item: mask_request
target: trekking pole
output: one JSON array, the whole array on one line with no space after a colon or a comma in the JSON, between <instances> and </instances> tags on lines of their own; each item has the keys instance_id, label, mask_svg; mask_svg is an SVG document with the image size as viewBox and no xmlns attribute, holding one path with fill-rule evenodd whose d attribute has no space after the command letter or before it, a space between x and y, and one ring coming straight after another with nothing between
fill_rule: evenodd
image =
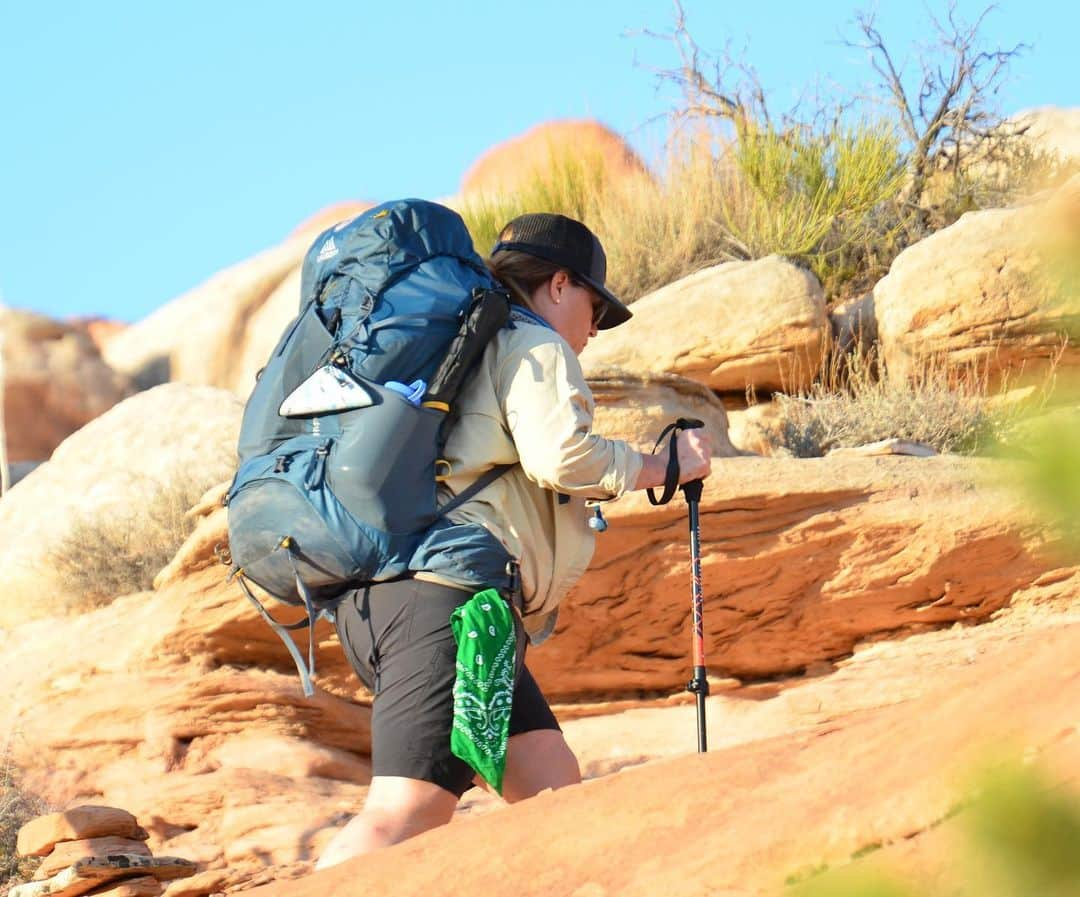
<instances>
[{"instance_id":1,"label":"trekking pole","mask_svg":"<svg viewBox=\"0 0 1080 897\"><path fill-rule=\"evenodd\" d=\"M692 645L693 677L685 688L696 696L698 752L707 752L707 741L705 711L705 700L709 693L704 655L702 582L701 577L699 504L703 489L703 480L697 479L678 486L684 494L688 506L692 579ZM669 457L663 493L658 500L651 489L647 490L649 501L654 505L661 505L669 502L677 487L679 476L676 441L679 432L704 426L701 420L680 418L663 430L654 447L654 453L666 435L670 432Z\"/></svg>"},{"instance_id":2,"label":"trekking pole","mask_svg":"<svg viewBox=\"0 0 1080 897\"><path fill-rule=\"evenodd\" d=\"M707 744L705 700L709 694L709 685L706 673L703 630L703 600L700 552L699 504L703 488L703 481L699 479L684 484L680 487L684 494L688 507L692 580L692 628L693 677L687 685L687 690L696 695L698 752L707 752Z\"/></svg>"}]
</instances>

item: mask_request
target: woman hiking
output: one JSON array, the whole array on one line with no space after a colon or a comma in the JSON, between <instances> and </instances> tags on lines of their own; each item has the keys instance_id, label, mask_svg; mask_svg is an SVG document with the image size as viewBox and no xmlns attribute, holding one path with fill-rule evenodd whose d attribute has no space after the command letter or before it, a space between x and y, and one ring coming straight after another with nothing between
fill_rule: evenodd
<instances>
[{"instance_id":1,"label":"woman hiking","mask_svg":"<svg viewBox=\"0 0 1080 897\"><path fill-rule=\"evenodd\" d=\"M594 550L585 499L607 499L665 483L667 451L651 456L592 432L594 402L578 360L589 339L630 319L632 312L605 287L606 257L598 238L582 223L558 214L526 214L505 225L492 251L488 267L512 297L510 321L492 340L471 380L458 398L459 418L444 447L448 470L439 501L447 501L497 465L514 466L448 516L454 524L478 524L494 535L517 564L518 587L508 598L514 604L513 623L518 637L501 794L510 803L581 781L579 767L541 690L524 663L524 643L538 644L552 632L560 601L584 573ZM450 617L478 591L494 584L447 577L438 563L408 578L348 591L336 612L338 635L351 665L372 692L372 780L363 809L332 840L317 864L322 869L363 853L401 841L449 821L463 793L479 781L476 770L451 750L458 648ZM690 430L676 443L681 483L704 477L710 471L710 441L705 430ZM452 539L440 552L454 553Z\"/></svg>"}]
</instances>

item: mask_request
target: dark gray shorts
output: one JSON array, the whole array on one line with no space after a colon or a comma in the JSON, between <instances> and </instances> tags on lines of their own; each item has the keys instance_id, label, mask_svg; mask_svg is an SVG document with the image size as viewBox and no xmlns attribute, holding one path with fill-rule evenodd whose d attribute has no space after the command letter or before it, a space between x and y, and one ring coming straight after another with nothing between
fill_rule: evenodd
<instances>
[{"instance_id":1,"label":"dark gray shorts","mask_svg":"<svg viewBox=\"0 0 1080 897\"><path fill-rule=\"evenodd\" d=\"M410 579L380 584L348 592L336 610L337 632L347 658L363 683L373 692L372 739L373 776L403 776L431 782L460 797L471 786L475 771L450 751L456 655L456 646L450 623L450 614L469 599L469 593L437 584ZM510 736L536 730L560 728L538 685L522 662L513 693L510 723ZM521 646L526 639L519 622L517 636Z\"/></svg>"}]
</instances>

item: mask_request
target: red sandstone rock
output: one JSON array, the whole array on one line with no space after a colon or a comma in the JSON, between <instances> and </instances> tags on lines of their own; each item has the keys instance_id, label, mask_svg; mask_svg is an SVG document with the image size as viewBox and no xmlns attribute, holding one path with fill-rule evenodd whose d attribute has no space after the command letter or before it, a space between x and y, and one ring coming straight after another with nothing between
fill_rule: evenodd
<instances>
[{"instance_id":1,"label":"red sandstone rock","mask_svg":"<svg viewBox=\"0 0 1080 897\"><path fill-rule=\"evenodd\" d=\"M66 437L106 411L132 391L128 377L110 368L86 333L78 327L29 312L0 308L0 340L4 373L3 406L9 461L44 461Z\"/></svg>"},{"instance_id":2,"label":"red sandstone rock","mask_svg":"<svg viewBox=\"0 0 1080 897\"><path fill-rule=\"evenodd\" d=\"M151 876L142 876L135 878L127 879L118 884L110 883L87 892L85 897L157 897L164 892L164 886L159 880Z\"/></svg>"},{"instance_id":3,"label":"red sandstone rock","mask_svg":"<svg viewBox=\"0 0 1080 897\"><path fill-rule=\"evenodd\" d=\"M151 851L143 842L149 835L140 829L138 833L142 836L142 840L110 835L58 842L49 854L45 857L33 876L36 881L48 878L79 860L87 858L106 859L110 856L124 854L151 857Z\"/></svg>"},{"instance_id":4,"label":"red sandstone rock","mask_svg":"<svg viewBox=\"0 0 1080 897\"><path fill-rule=\"evenodd\" d=\"M133 815L125 810L112 807L86 805L35 818L20 828L17 839L17 850L20 856L47 856L59 842L78 842L84 839L109 839L114 838L144 840L148 837Z\"/></svg>"},{"instance_id":5,"label":"red sandstone rock","mask_svg":"<svg viewBox=\"0 0 1080 897\"><path fill-rule=\"evenodd\" d=\"M587 120L564 120L541 124L492 148L482 155L464 175L461 185L461 194L497 194L511 191L548 168L566 152L571 158L587 162L594 157L602 167L607 177L613 179L648 176L647 168L619 135L598 122Z\"/></svg>"}]
</instances>

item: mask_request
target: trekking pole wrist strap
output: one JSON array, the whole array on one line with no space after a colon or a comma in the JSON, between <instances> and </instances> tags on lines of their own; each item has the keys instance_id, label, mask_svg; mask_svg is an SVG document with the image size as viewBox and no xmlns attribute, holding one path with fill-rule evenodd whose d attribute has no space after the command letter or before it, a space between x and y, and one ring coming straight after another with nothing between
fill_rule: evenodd
<instances>
[{"instance_id":1,"label":"trekking pole wrist strap","mask_svg":"<svg viewBox=\"0 0 1080 897\"><path fill-rule=\"evenodd\" d=\"M703 421L695 419L680 418L666 426L659 436L651 453L655 455L667 434L671 434L668 446L668 458L662 495L658 499L651 487L646 490L650 503L655 506L667 504L673 496L679 485L680 473L677 448L677 441L678 435L681 431L703 427Z\"/></svg>"}]
</instances>

